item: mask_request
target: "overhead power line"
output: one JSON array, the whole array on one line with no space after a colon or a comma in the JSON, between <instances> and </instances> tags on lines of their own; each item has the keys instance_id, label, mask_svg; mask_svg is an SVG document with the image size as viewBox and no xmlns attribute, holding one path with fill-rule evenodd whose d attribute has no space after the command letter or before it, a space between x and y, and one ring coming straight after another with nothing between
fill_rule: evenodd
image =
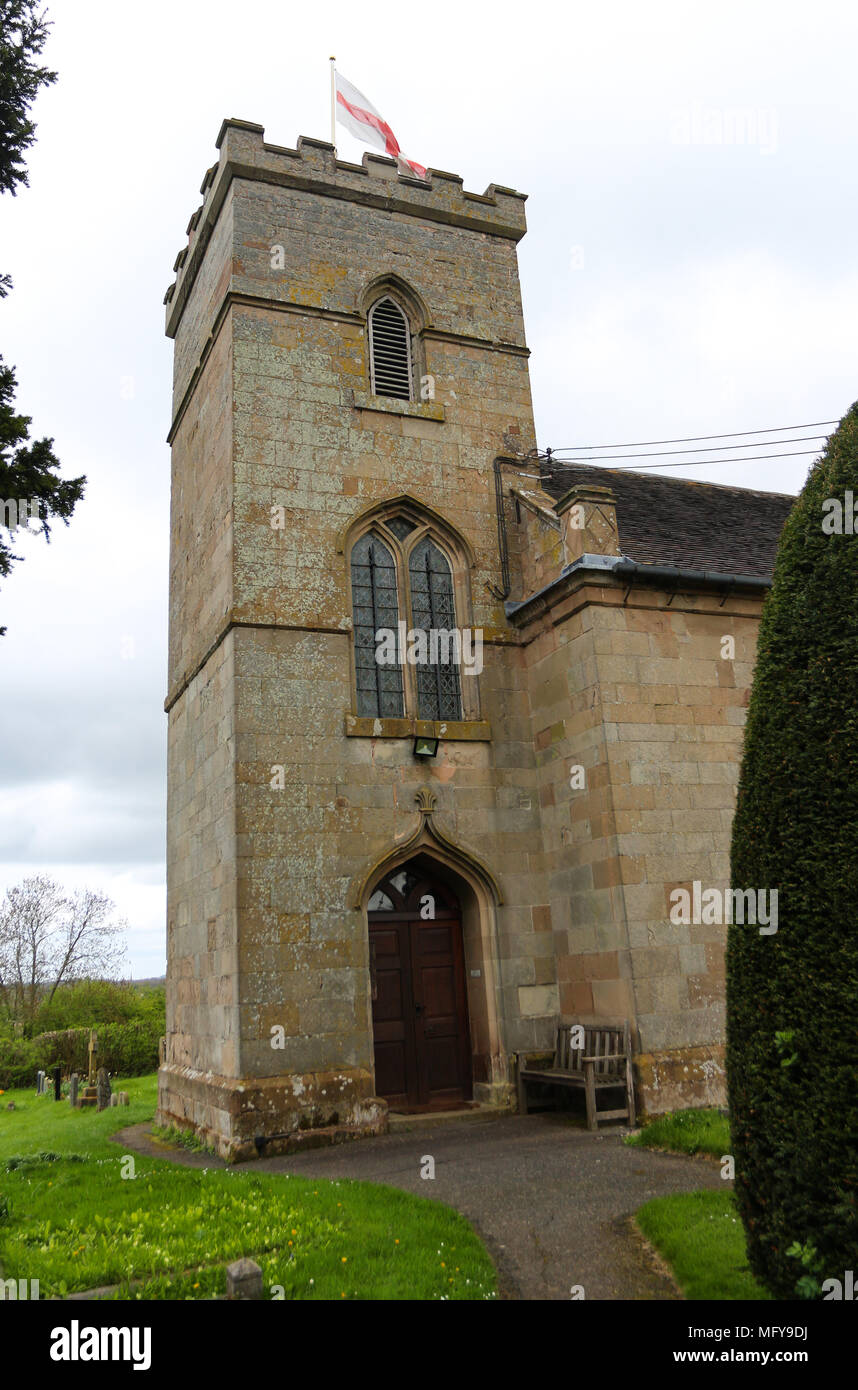
<instances>
[{"instance_id":1,"label":"overhead power line","mask_svg":"<svg viewBox=\"0 0 858 1390\"><path fill-rule=\"evenodd\" d=\"M688 467L749 462L758 463L788 457L814 455L818 454L820 450L801 450L775 454L727 458L716 460L689 460L660 464L647 464L629 465L617 471L635 471L654 468ZM578 466L597 467L605 464L605 471L609 471L609 460L601 459L580 460L564 459L556 459L552 453L551 462L564 466Z\"/></svg>"},{"instance_id":2,"label":"overhead power line","mask_svg":"<svg viewBox=\"0 0 858 1390\"><path fill-rule=\"evenodd\" d=\"M633 453L625 454L600 455L590 459L565 460L585 463L604 462L613 459L657 457L665 457L677 454L691 454L715 452L726 450L753 448L766 448L794 442L806 442L811 440L828 438L823 435L809 435L776 440L761 441L757 444L742 443L730 445L723 444L701 448L657 451L650 454ZM555 457L557 451L552 448L550 456Z\"/></svg>"},{"instance_id":3,"label":"overhead power line","mask_svg":"<svg viewBox=\"0 0 858 1390\"><path fill-rule=\"evenodd\" d=\"M586 452L598 449L648 447L661 444L695 443L713 439L740 438L751 435L778 433L795 430L819 428L839 424L839 419L823 422L811 422L759 430L736 431L723 434L712 434L703 436L651 441L641 441L616 444L561 446L551 452ZM696 452L691 450L678 452Z\"/></svg>"}]
</instances>

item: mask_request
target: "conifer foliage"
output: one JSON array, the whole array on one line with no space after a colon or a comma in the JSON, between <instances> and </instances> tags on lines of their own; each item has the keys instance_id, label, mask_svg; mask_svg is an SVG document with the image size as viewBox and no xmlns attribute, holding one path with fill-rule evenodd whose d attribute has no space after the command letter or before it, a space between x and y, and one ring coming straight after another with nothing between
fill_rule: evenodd
<instances>
[{"instance_id":1,"label":"conifer foliage","mask_svg":"<svg viewBox=\"0 0 858 1390\"><path fill-rule=\"evenodd\" d=\"M5 577L22 556L13 551L12 542L16 536L31 531L30 522L35 522L34 531L50 540L50 518L58 518L66 524L84 492L85 476L63 481L57 474L60 463L53 451L53 438L30 441L31 417L15 412L14 403L16 380L14 369L0 358L0 524L8 533L0 536L0 577ZM51 25L45 13L39 10L38 0L0 0L0 193L15 193L29 183L24 157L34 141L36 128L29 111L41 88L55 83L57 74L39 62ZM0 273L0 300L13 288L9 273Z\"/></svg>"},{"instance_id":2,"label":"conifer foliage","mask_svg":"<svg viewBox=\"0 0 858 1390\"><path fill-rule=\"evenodd\" d=\"M778 929L767 936L751 925L731 925L727 943L727 1072L737 1196L753 1271L776 1298L820 1297L825 1279L840 1279L854 1266L858 1247L858 539L853 507L858 500L858 403L846 414L809 476L783 531L770 592L762 617L732 839L731 878L733 888L778 890Z\"/></svg>"}]
</instances>

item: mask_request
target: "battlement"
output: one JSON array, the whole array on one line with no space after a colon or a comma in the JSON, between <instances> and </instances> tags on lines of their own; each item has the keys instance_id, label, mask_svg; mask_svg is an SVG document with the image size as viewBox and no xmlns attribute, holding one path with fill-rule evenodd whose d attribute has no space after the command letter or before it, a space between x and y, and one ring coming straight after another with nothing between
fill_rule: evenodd
<instances>
[{"instance_id":1,"label":"battlement","mask_svg":"<svg viewBox=\"0 0 858 1390\"><path fill-rule=\"evenodd\" d=\"M395 160L367 152L359 165L339 160L331 143L300 136L296 150L265 142L263 126L239 119L224 120L218 137L219 161L207 171L200 188L203 200L188 222L188 244L179 251L174 266L177 278L165 294L168 336L173 336L221 208L234 179L252 180L301 190L427 220L466 228L517 242L525 235L524 193L491 183L483 195L465 191L461 176L429 168L426 181L399 173Z\"/></svg>"}]
</instances>

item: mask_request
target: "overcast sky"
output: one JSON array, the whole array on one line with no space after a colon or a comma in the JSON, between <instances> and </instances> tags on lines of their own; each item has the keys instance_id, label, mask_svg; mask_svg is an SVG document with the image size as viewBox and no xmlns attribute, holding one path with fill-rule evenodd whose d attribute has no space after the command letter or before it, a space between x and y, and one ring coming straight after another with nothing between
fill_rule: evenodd
<instances>
[{"instance_id":1,"label":"overcast sky","mask_svg":"<svg viewBox=\"0 0 858 1390\"><path fill-rule=\"evenodd\" d=\"M165 735L171 344L163 335L163 298L224 116L263 123L269 142L294 147L300 134L330 139L328 54L391 124L409 158L461 174L469 191L497 182L530 194L520 260L538 439L554 448L716 434L838 419L858 395L858 261L856 173L858 11L841 1L682 3L456 3L370 8L336 0L320 5L149 0L140 6L108 0L52 0L54 27L45 57L60 77L37 101L38 138L29 158L30 188L0 200L0 270L13 274L15 291L0 307L0 353L18 370L18 408L33 416L36 436L52 435L66 476L88 475L87 495L68 529L20 543L26 556L0 590L0 705L3 723L0 818L0 890L34 870L110 893L130 922L130 964L137 977L164 971ZM767 490L798 491L813 457L675 469L671 472ZM339 154L358 162L363 148L340 129Z\"/></svg>"}]
</instances>

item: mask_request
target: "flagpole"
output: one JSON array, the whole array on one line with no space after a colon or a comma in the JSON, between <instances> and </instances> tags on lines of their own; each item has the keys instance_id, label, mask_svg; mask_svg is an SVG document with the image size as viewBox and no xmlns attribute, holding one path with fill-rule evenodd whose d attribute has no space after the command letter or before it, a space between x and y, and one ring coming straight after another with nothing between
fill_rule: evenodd
<instances>
[{"instance_id":1,"label":"flagpole","mask_svg":"<svg viewBox=\"0 0 858 1390\"><path fill-rule=\"evenodd\" d=\"M331 104L331 143L336 151L336 99L335 76L335 56L331 55L330 60Z\"/></svg>"}]
</instances>

